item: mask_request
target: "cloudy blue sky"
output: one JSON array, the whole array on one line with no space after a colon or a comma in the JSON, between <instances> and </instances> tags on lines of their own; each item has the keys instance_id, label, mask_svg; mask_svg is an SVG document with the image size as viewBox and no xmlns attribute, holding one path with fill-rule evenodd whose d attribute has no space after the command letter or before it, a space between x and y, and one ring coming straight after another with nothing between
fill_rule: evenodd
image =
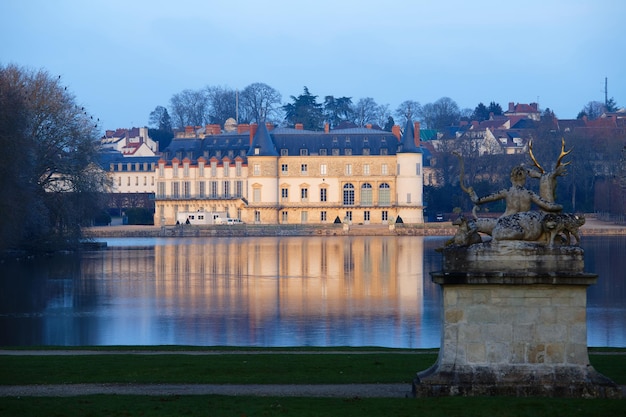
<instances>
[{"instance_id":1,"label":"cloudy blue sky","mask_svg":"<svg viewBox=\"0 0 626 417\"><path fill-rule=\"evenodd\" d=\"M608 77L608 93L621 106L626 106L626 56L624 44L626 1L618 0L443 1L391 0L241 0L237 1L195 0L0 0L0 65L14 64L58 74L81 103L102 120L104 129L147 125L149 114L157 105L167 106L172 95L186 89L199 89L208 85L242 89L254 82L264 82L280 92L284 102L302 93L304 85L322 101L325 95L353 97L353 103L367 96L394 109L405 99L425 104L446 96L455 100L461 108L473 108L480 102L497 101L505 109L509 102L538 102L541 109L551 108L560 119L573 118L591 100L604 101L604 81Z\"/></svg>"}]
</instances>

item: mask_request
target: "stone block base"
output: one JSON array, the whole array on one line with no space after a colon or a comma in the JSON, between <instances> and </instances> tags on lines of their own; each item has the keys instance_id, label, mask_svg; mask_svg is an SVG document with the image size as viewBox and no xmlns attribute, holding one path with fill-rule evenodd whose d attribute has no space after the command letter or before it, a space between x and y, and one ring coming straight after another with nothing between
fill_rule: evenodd
<instances>
[{"instance_id":1,"label":"stone block base","mask_svg":"<svg viewBox=\"0 0 626 417\"><path fill-rule=\"evenodd\" d=\"M614 399L623 397L621 388L611 380L596 371L590 365L587 369L576 367L547 367L540 369L529 367L504 366L498 367L489 366L479 367L455 367L451 369L443 369L435 364L432 368L418 373L413 383L412 390L413 397L477 396L551 397L578 398L609 398Z\"/></svg>"}]
</instances>

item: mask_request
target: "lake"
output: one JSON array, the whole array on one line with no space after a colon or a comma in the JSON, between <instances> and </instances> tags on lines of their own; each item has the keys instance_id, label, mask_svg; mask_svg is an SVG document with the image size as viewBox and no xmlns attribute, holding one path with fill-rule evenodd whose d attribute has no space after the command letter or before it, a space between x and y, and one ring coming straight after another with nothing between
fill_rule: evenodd
<instances>
[{"instance_id":1,"label":"lake","mask_svg":"<svg viewBox=\"0 0 626 417\"><path fill-rule=\"evenodd\" d=\"M429 272L440 270L441 256L435 249L442 246L447 237L345 236L315 237L207 238L141 238L105 239L110 249L20 262L6 262L0 266L0 346L61 345L178 345L271 347L294 346L374 346L400 348L435 348L440 344L440 288L431 282ZM582 246L585 250L585 271L599 274L598 283L588 288L588 346L626 347L626 236L583 236Z\"/></svg>"}]
</instances>

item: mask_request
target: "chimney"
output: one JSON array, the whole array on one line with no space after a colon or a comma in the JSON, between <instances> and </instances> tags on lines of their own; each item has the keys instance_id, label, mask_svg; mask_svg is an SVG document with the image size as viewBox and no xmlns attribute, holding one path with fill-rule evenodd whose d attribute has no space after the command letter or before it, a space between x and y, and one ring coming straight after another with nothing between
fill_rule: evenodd
<instances>
[{"instance_id":1,"label":"chimney","mask_svg":"<svg viewBox=\"0 0 626 417\"><path fill-rule=\"evenodd\" d=\"M514 113L515 111L515 107L514 102L509 102L508 108L508 112L510 113Z\"/></svg>"},{"instance_id":2,"label":"chimney","mask_svg":"<svg viewBox=\"0 0 626 417\"><path fill-rule=\"evenodd\" d=\"M400 126L398 125L394 125L392 128L392 134L399 140L401 139L401 135Z\"/></svg>"},{"instance_id":3,"label":"chimney","mask_svg":"<svg viewBox=\"0 0 626 417\"><path fill-rule=\"evenodd\" d=\"M301 123L296 123L295 125L295 129L298 130L304 130L303 128L303 124Z\"/></svg>"},{"instance_id":4,"label":"chimney","mask_svg":"<svg viewBox=\"0 0 626 417\"><path fill-rule=\"evenodd\" d=\"M330 130L330 125L329 123L325 123L324 130L325 133L328 134Z\"/></svg>"},{"instance_id":5,"label":"chimney","mask_svg":"<svg viewBox=\"0 0 626 417\"><path fill-rule=\"evenodd\" d=\"M247 132L250 130L250 125L248 124L238 124L237 127L237 133L239 134Z\"/></svg>"},{"instance_id":6,"label":"chimney","mask_svg":"<svg viewBox=\"0 0 626 417\"><path fill-rule=\"evenodd\" d=\"M256 123L254 123L249 126L250 128L250 145L252 145L253 139L256 133L258 126Z\"/></svg>"},{"instance_id":7,"label":"chimney","mask_svg":"<svg viewBox=\"0 0 626 417\"><path fill-rule=\"evenodd\" d=\"M370 123L371 124L366 124L366 128L368 129L372 129L372 124Z\"/></svg>"},{"instance_id":8,"label":"chimney","mask_svg":"<svg viewBox=\"0 0 626 417\"><path fill-rule=\"evenodd\" d=\"M420 126L420 122L414 122L414 139L415 145L419 148L421 145Z\"/></svg>"}]
</instances>

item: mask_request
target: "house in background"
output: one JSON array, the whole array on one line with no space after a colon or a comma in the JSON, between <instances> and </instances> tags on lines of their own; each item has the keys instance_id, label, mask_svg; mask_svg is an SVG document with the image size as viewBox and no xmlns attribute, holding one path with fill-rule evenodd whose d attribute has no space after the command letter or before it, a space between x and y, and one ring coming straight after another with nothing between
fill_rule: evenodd
<instances>
[{"instance_id":1,"label":"house in background","mask_svg":"<svg viewBox=\"0 0 626 417\"><path fill-rule=\"evenodd\" d=\"M126 129L107 130L101 140L101 146L103 150L114 150L127 157L141 157L150 156L155 157L158 153L158 142L152 140L149 136L147 127Z\"/></svg>"}]
</instances>

